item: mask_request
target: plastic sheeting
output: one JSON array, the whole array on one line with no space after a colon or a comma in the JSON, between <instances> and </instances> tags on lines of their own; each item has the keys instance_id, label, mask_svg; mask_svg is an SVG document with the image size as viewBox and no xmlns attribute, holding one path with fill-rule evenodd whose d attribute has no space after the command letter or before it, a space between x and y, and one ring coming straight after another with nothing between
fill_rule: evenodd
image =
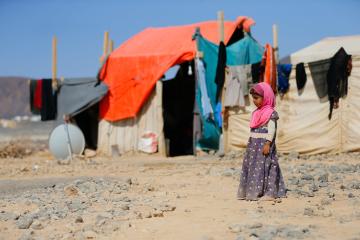
<instances>
[{"instance_id":1,"label":"plastic sheeting","mask_svg":"<svg viewBox=\"0 0 360 240\"><path fill-rule=\"evenodd\" d=\"M354 151L360 150L360 56L353 56L353 67L351 75L349 78L349 90L347 98L340 100L340 107L334 111L332 119L328 121L329 107L328 102L320 103L320 99L318 98L308 66L305 63L305 68L308 80L302 95L298 95L295 78L295 71L292 71L290 78L290 88L288 93L284 95L283 100L278 97L276 110L279 114L277 142L277 147L279 151L287 153L293 151L308 154L331 153ZM229 131L228 138L229 150L245 148L249 135L249 122L252 110L254 110L253 104L244 111L240 110L239 111L231 110L229 120Z\"/></svg>"},{"instance_id":2,"label":"plastic sheeting","mask_svg":"<svg viewBox=\"0 0 360 240\"><path fill-rule=\"evenodd\" d=\"M101 117L109 121L115 121L135 117L138 112L146 101L156 83L168 69L175 65L183 62L192 60L196 52L196 45L192 38L196 28L199 27L203 36L213 42L218 42L218 25L217 21L211 21L182 26L159 28L149 28L136 35L124 43L112 53L107 60L100 73L100 77L109 87L109 94L100 102L100 113ZM244 30L249 31L251 26L255 23L251 18L243 17L238 17L236 21L232 22L225 22L225 43L227 43L237 28L241 26Z\"/></svg>"}]
</instances>

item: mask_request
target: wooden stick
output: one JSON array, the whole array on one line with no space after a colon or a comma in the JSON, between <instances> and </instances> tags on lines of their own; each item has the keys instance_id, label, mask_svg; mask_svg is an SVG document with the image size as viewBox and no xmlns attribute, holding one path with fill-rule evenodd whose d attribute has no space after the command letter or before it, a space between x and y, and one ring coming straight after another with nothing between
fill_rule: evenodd
<instances>
[{"instance_id":1,"label":"wooden stick","mask_svg":"<svg viewBox=\"0 0 360 240\"><path fill-rule=\"evenodd\" d=\"M219 38L219 44L222 41L224 41L224 12L222 11L218 11L217 16L218 14L218 22Z\"/></svg>"},{"instance_id":2,"label":"wooden stick","mask_svg":"<svg viewBox=\"0 0 360 240\"><path fill-rule=\"evenodd\" d=\"M53 89L57 89L57 84L56 80L57 74L57 39L55 35L52 40L52 87Z\"/></svg>"},{"instance_id":3,"label":"wooden stick","mask_svg":"<svg viewBox=\"0 0 360 240\"><path fill-rule=\"evenodd\" d=\"M100 65L102 64L106 57L108 53L109 49L109 33L110 32L106 31L104 33L103 49L103 53L101 57L100 58Z\"/></svg>"},{"instance_id":4,"label":"wooden stick","mask_svg":"<svg viewBox=\"0 0 360 240\"><path fill-rule=\"evenodd\" d=\"M225 78L224 84L221 95L222 111L222 121L223 125L222 127L223 131L222 135L222 143L219 144L223 144L224 149L224 153L227 153L228 149L228 123L227 110L224 106L224 100L226 92L226 87L225 89L226 84L226 80ZM218 14L218 19L219 39L219 44L221 41L224 42L224 13L223 11L219 11Z\"/></svg>"},{"instance_id":5,"label":"wooden stick","mask_svg":"<svg viewBox=\"0 0 360 240\"><path fill-rule=\"evenodd\" d=\"M279 57L278 39L278 31L276 23L275 25L274 23L272 28L273 32L273 43L274 51L276 52L274 52L276 64L278 63Z\"/></svg>"},{"instance_id":6,"label":"wooden stick","mask_svg":"<svg viewBox=\"0 0 360 240\"><path fill-rule=\"evenodd\" d=\"M104 33L104 37L103 52L103 56L106 56L108 52L109 38L109 33L110 32L106 31Z\"/></svg>"},{"instance_id":7,"label":"wooden stick","mask_svg":"<svg viewBox=\"0 0 360 240\"><path fill-rule=\"evenodd\" d=\"M110 44L109 49L109 53L108 53L109 55L112 51L113 53L114 45L114 41L112 40L110 40L109 46Z\"/></svg>"}]
</instances>

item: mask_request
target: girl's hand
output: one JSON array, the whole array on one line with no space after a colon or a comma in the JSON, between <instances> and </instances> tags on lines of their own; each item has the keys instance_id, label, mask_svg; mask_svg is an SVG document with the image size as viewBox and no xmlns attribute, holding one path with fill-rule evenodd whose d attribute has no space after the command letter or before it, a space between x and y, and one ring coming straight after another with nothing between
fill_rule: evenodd
<instances>
[{"instance_id":1,"label":"girl's hand","mask_svg":"<svg viewBox=\"0 0 360 240\"><path fill-rule=\"evenodd\" d=\"M268 156L270 152L270 146L271 142L267 141L266 141L263 148L263 154L266 156Z\"/></svg>"}]
</instances>

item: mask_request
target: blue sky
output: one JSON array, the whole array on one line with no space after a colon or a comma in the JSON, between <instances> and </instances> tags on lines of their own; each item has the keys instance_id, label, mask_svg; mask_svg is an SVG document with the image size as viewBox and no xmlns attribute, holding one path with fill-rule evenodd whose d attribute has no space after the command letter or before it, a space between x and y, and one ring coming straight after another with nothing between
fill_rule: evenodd
<instances>
[{"instance_id":1,"label":"blue sky","mask_svg":"<svg viewBox=\"0 0 360 240\"><path fill-rule=\"evenodd\" d=\"M309 0L297 1L293 0L253 1L227 0L188 0L176 1L154 0L150 1L140 0L127 1L123 0L0 0L0 76L22 76L38 78L51 76L51 46L52 36L56 35L58 39L58 76L70 77L95 76L99 65L99 58L102 52L103 36L104 31L108 30L117 47L124 41L145 28L188 24L196 22L216 19L218 10L224 10L225 20L235 20L237 16L251 16L257 23L252 29L253 36L262 44L272 41L272 24L277 23L279 30L279 45L281 57L300 49L325 37L360 34L360 1L354 0Z\"/></svg>"}]
</instances>

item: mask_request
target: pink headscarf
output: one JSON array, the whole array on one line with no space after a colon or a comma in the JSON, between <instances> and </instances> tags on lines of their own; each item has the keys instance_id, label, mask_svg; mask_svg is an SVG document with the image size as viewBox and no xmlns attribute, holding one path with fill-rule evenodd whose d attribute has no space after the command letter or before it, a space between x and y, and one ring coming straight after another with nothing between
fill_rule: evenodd
<instances>
[{"instance_id":1,"label":"pink headscarf","mask_svg":"<svg viewBox=\"0 0 360 240\"><path fill-rule=\"evenodd\" d=\"M274 111L275 103L275 96L273 91L271 87L268 83L263 82L255 85L252 89L259 95L263 97L263 101L262 106L258 108L252 113L252 117L250 123L250 128L256 128L261 126L265 124L269 121L271 116Z\"/></svg>"}]
</instances>

